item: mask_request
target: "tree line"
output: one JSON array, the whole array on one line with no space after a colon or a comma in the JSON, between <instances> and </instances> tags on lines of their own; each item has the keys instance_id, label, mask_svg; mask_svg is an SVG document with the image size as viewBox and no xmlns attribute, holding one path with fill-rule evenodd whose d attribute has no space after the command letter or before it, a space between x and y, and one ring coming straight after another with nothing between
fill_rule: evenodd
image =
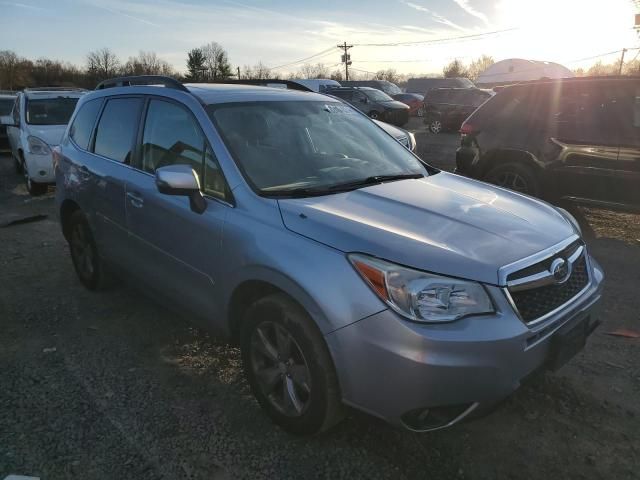
<instances>
[{"instance_id":1,"label":"tree line","mask_svg":"<svg viewBox=\"0 0 640 480\"><path fill-rule=\"evenodd\" d=\"M227 51L218 42L212 42L186 52L186 74L181 74L154 52L142 51L124 61L108 48L91 51L86 55L84 64L80 66L64 61L46 58L30 59L22 57L10 50L0 51L0 90L18 90L26 87L43 86L71 86L92 89L101 81L118 76L141 75L165 75L187 82L210 82L230 79L327 78L339 81L344 79L344 68L330 68L321 63L303 65L285 75L270 68L260 61L253 65L232 68ZM479 74L494 63L493 56L483 55L467 64L457 59L445 66L441 74L445 77L465 77L475 81ZM351 80L368 79L386 80L401 86L410 78L424 76L424 74L400 74L394 69L383 69L376 72L367 72L352 68L348 74ZM619 61L607 65L599 61L587 69L578 69L573 71L577 76L591 75L617 75L620 68ZM622 73L626 75L640 75L640 59L636 58L623 64Z\"/></svg>"}]
</instances>

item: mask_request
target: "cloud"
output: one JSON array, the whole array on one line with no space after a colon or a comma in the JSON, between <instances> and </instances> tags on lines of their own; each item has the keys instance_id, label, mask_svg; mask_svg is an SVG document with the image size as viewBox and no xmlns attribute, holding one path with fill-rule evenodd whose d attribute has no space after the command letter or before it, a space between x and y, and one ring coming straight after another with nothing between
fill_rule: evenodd
<instances>
[{"instance_id":1,"label":"cloud","mask_svg":"<svg viewBox=\"0 0 640 480\"><path fill-rule=\"evenodd\" d=\"M428 8L422 6L414 3L401 0L401 2L407 6L416 10L430 15L431 19L436 22L456 29L462 31L468 31L463 26L458 25L441 15L428 9Z\"/></svg>"},{"instance_id":2,"label":"cloud","mask_svg":"<svg viewBox=\"0 0 640 480\"><path fill-rule=\"evenodd\" d=\"M106 11L115 15L117 15L148 25L155 27L160 27L161 25L140 17L129 14L122 11L105 6L102 2L98 3L90 0L87 0L84 2L96 8Z\"/></svg>"},{"instance_id":3,"label":"cloud","mask_svg":"<svg viewBox=\"0 0 640 480\"><path fill-rule=\"evenodd\" d=\"M6 1L1 1L0 4L1 5L11 6L20 8L25 9L39 11L49 11L51 10L45 8L23 3Z\"/></svg>"},{"instance_id":4,"label":"cloud","mask_svg":"<svg viewBox=\"0 0 640 480\"><path fill-rule=\"evenodd\" d=\"M487 16L474 8L469 4L469 0L453 0L457 5L470 15L471 15L483 21L487 25L489 25L489 21Z\"/></svg>"}]
</instances>

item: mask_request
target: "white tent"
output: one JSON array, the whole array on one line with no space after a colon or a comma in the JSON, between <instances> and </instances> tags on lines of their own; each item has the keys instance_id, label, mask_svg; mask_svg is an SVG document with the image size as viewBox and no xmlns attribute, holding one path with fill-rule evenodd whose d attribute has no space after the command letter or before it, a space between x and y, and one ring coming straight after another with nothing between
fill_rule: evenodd
<instances>
[{"instance_id":1,"label":"white tent","mask_svg":"<svg viewBox=\"0 0 640 480\"><path fill-rule=\"evenodd\" d=\"M516 58L499 61L492 65L480 74L475 83L479 86L491 86L524 81L536 80L544 78L550 78L548 79L575 77L572 71L562 65L553 62L519 59Z\"/></svg>"}]
</instances>

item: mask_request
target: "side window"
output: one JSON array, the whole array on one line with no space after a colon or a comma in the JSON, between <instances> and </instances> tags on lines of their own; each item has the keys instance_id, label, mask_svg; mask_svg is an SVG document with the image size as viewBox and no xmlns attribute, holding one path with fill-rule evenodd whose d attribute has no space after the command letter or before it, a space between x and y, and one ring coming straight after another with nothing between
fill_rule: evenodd
<instances>
[{"instance_id":1,"label":"side window","mask_svg":"<svg viewBox=\"0 0 640 480\"><path fill-rule=\"evenodd\" d=\"M137 130L140 109L142 101L140 98L132 98L115 98L108 100L99 121L96 132L94 150L95 153L117 161L129 164L131 160L131 154L133 145Z\"/></svg>"},{"instance_id":2,"label":"side window","mask_svg":"<svg viewBox=\"0 0 640 480\"><path fill-rule=\"evenodd\" d=\"M354 102L364 103L366 99L366 95L363 93L359 91L355 91L354 93L353 91L353 97L352 97Z\"/></svg>"},{"instance_id":3,"label":"side window","mask_svg":"<svg viewBox=\"0 0 640 480\"><path fill-rule=\"evenodd\" d=\"M153 174L157 168L169 165L181 164L188 165L198 174L204 193L223 199L228 198L228 189L219 165L200 128L192 114L184 108L171 102L155 99L150 101L145 122L142 145L142 169Z\"/></svg>"},{"instance_id":4,"label":"side window","mask_svg":"<svg viewBox=\"0 0 640 480\"><path fill-rule=\"evenodd\" d=\"M13 113L13 119L14 123L18 126L20 126L20 101L21 97L17 95L14 105L12 115Z\"/></svg>"},{"instance_id":5,"label":"side window","mask_svg":"<svg viewBox=\"0 0 640 480\"><path fill-rule=\"evenodd\" d=\"M148 109L144 129L142 145L142 170L152 173L157 169L168 165L183 164L191 166L202 179L202 168L204 156L205 139L192 115L182 107L166 101L158 100L151 100Z\"/></svg>"},{"instance_id":6,"label":"side window","mask_svg":"<svg viewBox=\"0 0 640 480\"><path fill-rule=\"evenodd\" d=\"M102 104L102 99L95 99L83 104L77 114L70 128L70 137L79 147L86 150L88 147L93 129Z\"/></svg>"}]
</instances>

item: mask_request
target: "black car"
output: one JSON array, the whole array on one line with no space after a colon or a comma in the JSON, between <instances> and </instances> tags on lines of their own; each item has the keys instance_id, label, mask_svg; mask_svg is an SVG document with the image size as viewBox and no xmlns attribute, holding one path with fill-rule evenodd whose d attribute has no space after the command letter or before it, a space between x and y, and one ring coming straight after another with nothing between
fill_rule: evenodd
<instances>
[{"instance_id":1,"label":"black car","mask_svg":"<svg viewBox=\"0 0 640 480\"><path fill-rule=\"evenodd\" d=\"M373 88L365 87L339 87L327 91L327 93L342 99L346 101L373 119L377 119L400 127L406 124L409 119L409 113L410 107L403 103L394 100L382 91Z\"/></svg>"},{"instance_id":2,"label":"black car","mask_svg":"<svg viewBox=\"0 0 640 480\"><path fill-rule=\"evenodd\" d=\"M582 78L532 82L503 88L463 123L461 145L457 152L457 172L531 195L542 197L551 201L566 200L592 205L636 210L640 208L640 77L586 77Z\"/></svg>"},{"instance_id":3,"label":"black car","mask_svg":"<svg viewBox=\"0 0 640 480\"><path fill-rule=\"evenodd\" d=\"M341 86L348 87L368 87L380 90L387 94L387 95L392 96L402 93L402 90L395 84L391 82L384 80L353 80L349 81L340 81Z\"/></svg>"},{"instance_id":4,"label":"black car","mask_svg":"<svg viewBox=\"0 0 640 480\"><path fill-rule=\"evenodd\" d=\"M432 133L439 133L444 130L458 130L466 118L470 115L481 105L493 95L490 91L473 88L436 88L428 91L425 96L424 101L424 122Z\"/></svg>"},{"instance_id":5,"label":"black car","mask_svg":"<svg viewBox=\"0 0 640 480\"><path fill-rule=\"evenodd\" d=\"M406 91L408 93L416 93L423 94L434 88L472 88L475 86L472 81L467 78L461 77L448 78L436 77L423 77L421 78L411 78L407 80Z\"/></svg>"}]
</instances>

